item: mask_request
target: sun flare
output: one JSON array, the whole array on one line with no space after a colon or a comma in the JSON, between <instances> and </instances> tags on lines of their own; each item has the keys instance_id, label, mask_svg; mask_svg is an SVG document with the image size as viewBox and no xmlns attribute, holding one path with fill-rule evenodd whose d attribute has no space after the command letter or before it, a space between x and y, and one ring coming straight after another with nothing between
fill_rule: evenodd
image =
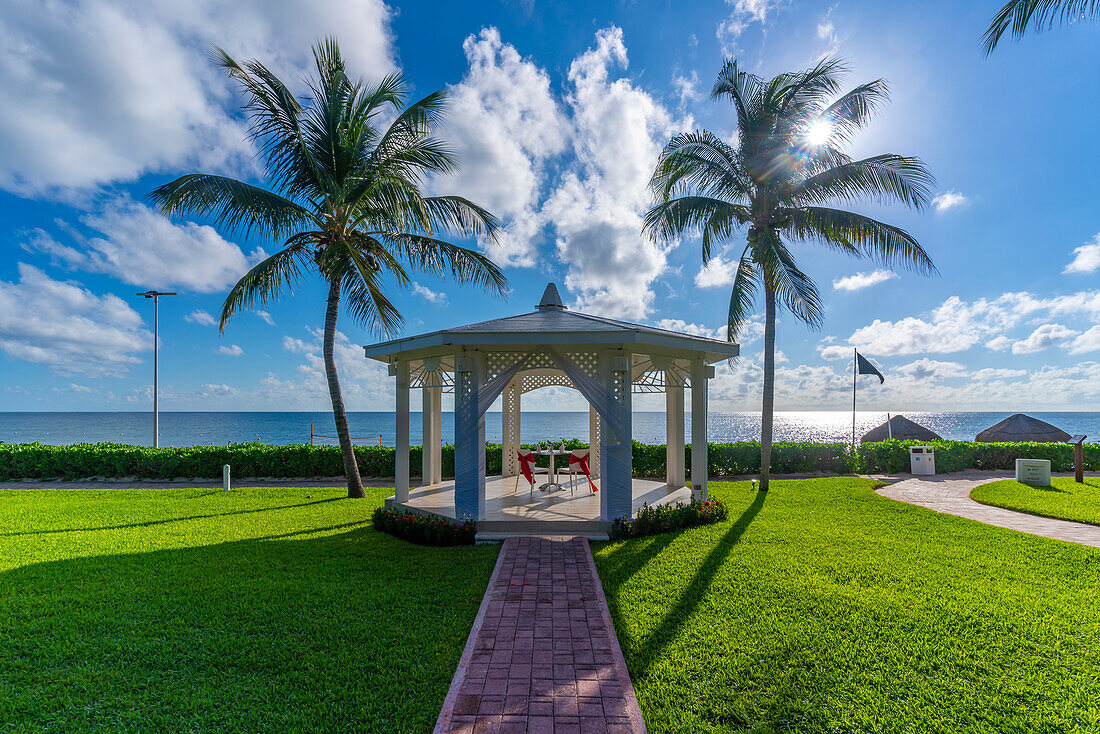
<instances>
[{"instance_id":1,"label":"sun flare","mask_svg":"<svg viewBox=\"0 0 1100 734\"><path fill-rule=\"evenodd\" d=\"M828 142L833 132L832 126L827 120L819 119L812 123L807 129L805 136L806 143L815 148Z\"/></svg>"}]
</instances>

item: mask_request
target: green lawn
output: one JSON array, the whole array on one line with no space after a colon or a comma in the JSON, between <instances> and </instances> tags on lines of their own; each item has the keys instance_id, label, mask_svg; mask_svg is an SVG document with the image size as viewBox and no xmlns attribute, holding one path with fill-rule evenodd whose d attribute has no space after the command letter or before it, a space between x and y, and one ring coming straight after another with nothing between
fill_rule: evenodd
<instances>
[{"instance_id":1,"label":"green lawn","mask_svg":"<svg viewBox=\"0 0 1100 734\"><path fill-rule=\"evenodd\" d=\"M0 731L312 731L427 732L435 722L499 550L492 546L434 549L411 545L373 531L369 517L387 490L369 490L369 500L347 500L338 489L251 489L215 490L0 491Z\"/></svg>"},{"instance_id":2,"label":"green lawn","mask_svg":"<svg viewBox=\"0 0 1100 734\"><path fill-rule=\"evenodd\" d=\"M976 487L971 493L972 498L981 503L1027 513L1100 525L1100 478L1085 476L1085 484L1079 484L1071 477L1052 477L1052 487L1034 487L1011 480L1004 480Z\"/></svg>"},{"instance_id":3,"label":"green lawn","mask_svg":"<svg viewBox=\"0 0 1100 734\"><path fill-rule=\"evenodd\" d=\"M1086 732L1100 729L1100 551L986 526L875 496L871 481L842 478L774 482L769 493L753 493L747 483L711 485L713 494L729 504L732 519L716 526L596 546L596 563L650 732L852 732Z\"/></svg>"}]
</instances>

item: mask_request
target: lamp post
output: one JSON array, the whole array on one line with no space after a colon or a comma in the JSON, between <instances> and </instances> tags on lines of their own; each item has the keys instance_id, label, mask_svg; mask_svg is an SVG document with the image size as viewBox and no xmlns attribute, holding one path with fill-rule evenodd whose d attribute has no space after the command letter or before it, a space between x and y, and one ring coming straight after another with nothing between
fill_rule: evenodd
<instances>
[{"instance_id":1,"label":"lamp post","mask_svg":"<svg viewBox=\"0 0 1100 734\"><path fill-rule=\"evenodd\" d=\"M154 304L154 356L153 409L153 448L159 448L159 367L158 363L159 349L159 297L178 295L174 292L159 292L155 290L135 294L153 300Z\"/></svg>"}]
</instances>

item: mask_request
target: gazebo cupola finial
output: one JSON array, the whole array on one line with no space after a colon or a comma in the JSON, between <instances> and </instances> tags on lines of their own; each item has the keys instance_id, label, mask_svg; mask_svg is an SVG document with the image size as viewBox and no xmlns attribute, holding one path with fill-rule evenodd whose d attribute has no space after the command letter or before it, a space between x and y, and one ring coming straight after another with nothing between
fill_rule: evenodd
<instances>
[{"instance_id":1,"label":"gazebo cupola finial","mask_svg":"<svg viewBox=\"0 0 1100 734\"><path fill-rule=\"evenodd\" d=\"M537 310L565 310L566 308L562 301L555 284L551 282L547 284L546 288L538 305L536 306Z\"/></svg>"}]
</instances>

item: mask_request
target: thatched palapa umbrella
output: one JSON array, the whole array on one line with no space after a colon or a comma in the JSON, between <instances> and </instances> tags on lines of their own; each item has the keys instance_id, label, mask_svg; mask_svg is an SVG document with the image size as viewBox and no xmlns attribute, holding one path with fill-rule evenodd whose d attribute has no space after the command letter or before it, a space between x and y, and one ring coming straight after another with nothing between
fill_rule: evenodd
<instances>
[{"instance_id":1,"label":"thatched palapa umbrella","mask_svg":"<svg viewBox=\"0 0 1100 734\"><path fill-rule=\"evenodd\" d=\"M977 434L975 442L1019 442L1060 443L1068 440L1070 435L1058 428L1038 419L1022 414L1015 414Z\"/></svg>"},{"instance_id":2,"label":"thatched palapa umbrella","mask_svg":"<svg viewBox=\"0 0 1100 734\"><path fill-rule=\"evenodd\" d=\"M901 415L892 417L886 422L864 434L861 439L861 443L877 442L887 440L891 437L898 440L917 440L926 441L941 438L938 434L924 427Z\"/></svg>"}]
</instances>

